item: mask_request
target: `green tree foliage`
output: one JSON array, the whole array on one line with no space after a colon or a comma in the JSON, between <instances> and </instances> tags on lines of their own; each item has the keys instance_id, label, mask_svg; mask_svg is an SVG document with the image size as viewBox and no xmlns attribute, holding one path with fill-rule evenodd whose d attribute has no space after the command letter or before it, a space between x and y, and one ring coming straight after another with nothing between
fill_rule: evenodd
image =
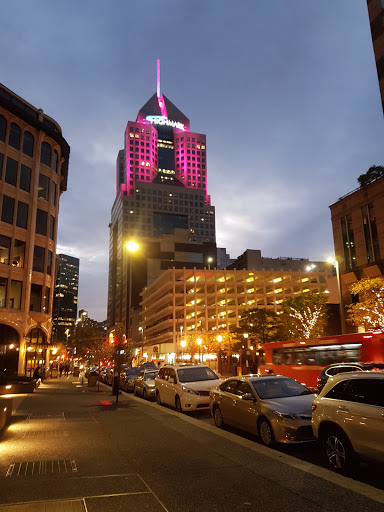
<instances>
[{"instance_id":1,"label":"green tree foliage","mask_svg":"<svg viewBox=\"0 0 384 512\"><path fill-rule=\"evenodd\" d=\"M324 334L327 319L326 308L327 296L321 293L319 294L302 294L296 297L288 299L281 304L282 308L282 312L280 316L281 328L281 339L294 339L320 337Z\"/></svg>"},{"instance_id":2,"label":"green tree foliage","mask_svg":"<svg viewBox=\"0 0 384 512\"><path fill-rule=\"evenodd\" d=\"M70 345L73 347L76 347L76 354L80 357L84 357L87 351L92 351L96 349L99 344L103 341L103 333L94 327L90 325L76 326L75 334L69 338Z\"/></svg>"},{"instance_id":3,"label":"green tree foliage","mask_svg":"<svg viewBox=\"0 0 384 512\"><path fill-rule=\"evenodd\" d=\"M358 296L358 302L349 306L348 311L349 316L348 321L349 322L356 326L362 325L367 331L372 329L384 327L384 277L369 278L365 278L353 284L350 288L351 293Z\"/></svg>"},{"instance_id":4,"label":"green tree foliage","mask_svg":"<svg viewBox=\"0 0 384 512\"><path fill-rule=\"evenodd\" d=\"M244 339L244 334L248 334L248 339L254 343L265 343L278 340L280 333L280 326L279 315L273 311L270 311L265 308L256 308L243 312L239 321L239 326L232 329L239 337Z\"/></svg>"},{"instance_id":5,"label":"green tree foliage","mask_svg":"<svg viewBox=\"0 0 384 512\"><path fill-rule=\"evenodd\" d=\"M375 165L370 167L366 173L361 175L358 177L358 181L361 187L367 186L370 183L374 181L379 178L384 176L384 167L382 166L377 166Z\"/></svg>"}]
</instances>

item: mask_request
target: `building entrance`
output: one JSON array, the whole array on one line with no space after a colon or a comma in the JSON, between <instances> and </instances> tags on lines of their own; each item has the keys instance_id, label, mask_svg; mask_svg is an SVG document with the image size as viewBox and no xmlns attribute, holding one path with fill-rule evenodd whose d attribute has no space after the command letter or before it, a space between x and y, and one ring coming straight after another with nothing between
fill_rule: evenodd
<instances>
[{"instance_id":1,"label":"building entrance","mask_svg":"<svg viewBox=\"0 0 384 512\"><path fill-rule=\"evenodd\" d=\"M9 326L8 325L0 324L0 372L9 374L18 372L19 348L19 335L16 330Z\"/></svg>"}]
</instances>

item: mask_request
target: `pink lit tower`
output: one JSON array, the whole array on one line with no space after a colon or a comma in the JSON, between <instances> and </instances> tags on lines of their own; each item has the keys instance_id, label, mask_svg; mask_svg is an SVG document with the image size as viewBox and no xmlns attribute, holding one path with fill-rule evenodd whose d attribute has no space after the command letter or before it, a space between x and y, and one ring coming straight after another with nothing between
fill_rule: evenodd
<instances>
[{"instance_id":1,"label":"pink lit tower","mask_svg":"<svg viewBox=\"0 0 384 512\"><path fill-rule=\"evenodd\" d=\"M112 209L110 229L110 249L108 315L108 324L113 326L116 320L124 316L126 288L130 276L124 277L126 265L124 244L130 240L135 240L140 247L146 247L146 254L142 256L142 260L148 259L156 241L165 235L173 233L175 228L187 230L190 243L215 244L215 211L207 190L207 174L206 135L190 131L190 120L160 91L160 62L157 60L157 90L139 111L135 121L128 121L124 136L124 149L118 152L116 170L116 197ZM139 297L135 291L132 296L133 308ZM162 270L166 266L162 262Z\"/></svg>"}]
</instances>

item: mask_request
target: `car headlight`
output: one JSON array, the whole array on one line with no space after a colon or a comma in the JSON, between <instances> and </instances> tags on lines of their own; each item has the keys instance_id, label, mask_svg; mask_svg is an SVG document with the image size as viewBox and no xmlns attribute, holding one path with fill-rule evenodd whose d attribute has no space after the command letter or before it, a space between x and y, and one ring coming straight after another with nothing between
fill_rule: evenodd
<instances>
[{"instance_id":1,"label":"car headlight","mask_svg":"<svg viewBox=\"0 0 384 512\"><path fill-rule=\"evenodd\" d=\"M299 419L299 416L294 414L284 413L279 412L277 411L273 411L273 412L279 419L286 420L295 420Z\"/></svg>"},{"instance_id":2,"label":"car headlight","mask_svg":"<svg viewBox=\"0 0 384 512\"><path fill-rule=\"evenodd\" d=\"M199 395L201 394L197 391L192 389L185 386L182 386L182 390L188 393L195 394L195 395Z\"/></svg>"}]
</instances>

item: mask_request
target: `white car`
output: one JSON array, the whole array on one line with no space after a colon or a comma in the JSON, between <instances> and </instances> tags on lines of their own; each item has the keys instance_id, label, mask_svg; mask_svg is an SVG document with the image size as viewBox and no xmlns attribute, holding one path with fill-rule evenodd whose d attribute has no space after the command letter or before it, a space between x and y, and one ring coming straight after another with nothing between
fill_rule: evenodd
<instances>
[{"instance_id":1,"label":"white car","mask_svg":"<svg viewBox=\"0 0 384 512\"><path fill-rule=\"evenodd\" d=\"M182 364L178 365L164 365L159 371L155 381L155 392L158 405L165 404L175 407L177 411L182 412L193 411L203 409L209 409L210 390L222 383L222 381L212 369L205 365L201 364L194 365Z\"/></svg>"},{"instance_id":2,"label":"white car","mask_svg":"<svg viewBox=\"0 0 384 512\"><path fill-rule=\"evenodd\" d=\"M312 408L312 426L314 435L321 441L323 450L331 468L338 472L345 473L356 467L359 457L384 462L384 373L359 371L354 373L342 373L328 379L322 391L314 401Z\"/></svg>"}]
</instances>

